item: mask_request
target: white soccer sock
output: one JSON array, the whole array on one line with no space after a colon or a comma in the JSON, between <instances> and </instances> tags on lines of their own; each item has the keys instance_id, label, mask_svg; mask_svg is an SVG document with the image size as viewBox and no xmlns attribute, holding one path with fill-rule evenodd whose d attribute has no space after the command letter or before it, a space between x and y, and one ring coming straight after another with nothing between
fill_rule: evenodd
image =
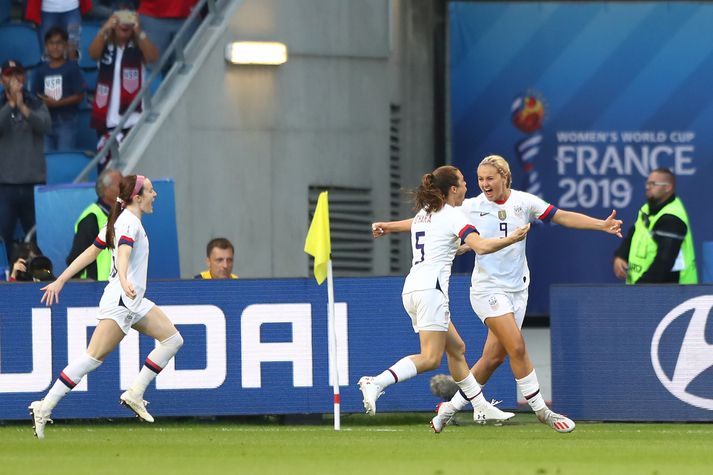
<instances>
[{"instance_id":1,"label":"white soccer sock","mask_svg":"<svg viewBox=\"0 0 713 475\"><path fill-rule=\"evenodd\" d=\"M58 378L44 399L42 408L43 412L50 413L62 398L72 390L81 380L85 375L99 367L103 362L96 359L85 353L85 354L68 364L60 374Z\"/></svg>"},{"instance_id":2,"label":"white soccer sock","mask_svg":"<svg viewBox=\"0 0 713 475\"><path fill-rule=\"evenodd\" d=\"M170 337L160 342L153 351L149 353L139 374L134 381L130 388L137 396L142 397L147 387L150 383L162 370L171 358L176 354L183 344L183 339L180 333L178 332Z\"/></svg>"},{"instance_id":3,"label":"white soccer sock","mask_svg":"<svg viewBox=\"0 0 713 475\"><path fill-rule=\"evenodd\" d=\"M517 385L521 393L531 407L533 411L537 412L546 408L546 405L540 391L540 387L534 368L531 373L520 379L516 379Z\"/></svg>"},{"instance_id":4,"label":"white soccer sock","mask_svg":"<svg viewBox=\"0 0 713 475\"><path fill-rule=\"evenodd\" d=\"M374 378L374 382L382 388L386 388L392 384L405 381L414 377L417 375L417 370L415 365L409 357L404 357L389 368Z\"/></svg>"},{"instance_id":5,"label":"white soccer sock","mask_svg":"<svg viewBox=\"0 0 713 475\"><path fill-rule=\"evenodd\" d=\"M460 388L459 392L463 398L470 402L475 407L482 406L486 402L483 396L481 388L471 373L469 373L467 377L461 381L456 382Z\"/></svg>"}]
</instances>

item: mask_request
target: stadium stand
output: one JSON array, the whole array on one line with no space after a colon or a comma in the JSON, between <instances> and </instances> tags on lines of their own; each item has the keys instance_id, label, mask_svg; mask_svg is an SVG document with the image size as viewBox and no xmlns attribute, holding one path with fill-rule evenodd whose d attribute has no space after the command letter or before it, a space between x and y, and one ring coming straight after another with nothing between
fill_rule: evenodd
<instances>
[{"instance_id":1,"label":"stadium stand","mask_svg":"<svg viewBox=\"0 0 713 475\"><path fill-rule=\"evenodd\" d=\"M71 183L90 161L92 157L88 157L83 151L69 151L65 152L53 152L45 154L47 167L47 184ZM92 170L87 180L96 180L96 170Z\"/></svg>"},{"instance_id":2,"label":"stadium stand","mask_svg":"<svg viewBox=\"0 0 713 475\"><path fill-rule=\"evenodd\" d=\"M101 23L91 22L83 22L80 39L80 51L79 66L84 70L97 70L97 62L91 58L88 52L88 48L92 41L101 27Z\"/></svg>"},{"instance_id":3,"label":"stadium stand","mask_svg":"<svg viewBox=\"0 0 713 475\"><path fill-rule=\"evenodd\" d=\"M32 68L38 65L41 61L41 57L42 53L37 40L37 34L34 28L27 23L0 24L0 63L9 59L14 59L18 60L23 64L25 68Z\"/></svg>"}]
</instances>

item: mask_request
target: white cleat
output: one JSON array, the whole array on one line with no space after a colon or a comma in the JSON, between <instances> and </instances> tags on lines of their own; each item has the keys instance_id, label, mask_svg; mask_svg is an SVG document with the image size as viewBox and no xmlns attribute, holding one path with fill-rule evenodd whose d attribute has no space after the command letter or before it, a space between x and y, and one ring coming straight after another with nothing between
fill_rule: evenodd
<instances>
[{"instance_id":1,"label":"white cleat","mask_svg":"<svg viewBox=\"0 0 713 475\"><path fill-rule=\"evenodd\" d=\"M430 424L435 433L440 433L451 420L457 411L450 402L442 402L437 405L436 410L436 416L431 420Z\"/></svg>"},{"instance_id":2,"label":"white cleat","mask_svg":"<svg viewBox=\"0 0 713 475\"><path fill-rule=\"evenodd\" d=\"M120 404L124 405L134 412L139 419L142 421L153 423L154 419L146 409L148 402L137 396L130 389L121 394L120 399Z\"/></svg>"},{"instance_id":3,"label":"white cleat","mask_svg":"<svg viewBox=\"0 0 713 475\"><path fill-rule=\"evenodd\" d=\"M485 405L474 408L474 412L473 417L475 422L480 424L495 423L501 423L510 419L516 415L511 412L506 412L494 407L501 402L494 399L489 402L486 401Z\"/></svg>"},{"instance_id":4,"label":"white cleat","mask_svg":"<svg viewBox=\"0 0 713 475\"><path fill-rule=\"evenodd\" d=\"M373 377L364 376L358 381L358 385L363 395L363 402L366 413L372 416L376 414L376 400L384 393L378 385L373 381Z\"/></svg>"},{"instance_id":5,"label":"white cleat","mask_svg":"<svg viewBox=\"0 0 713 475\"><path fill-rule=\"evenodd\" d=\"M567 433L572 432L575 428L575 424L572 420L549 409L545 409L536 413L537 417L542 423L546 424L556 431L562 433Z\"/></svg>"},{"instance_id":6,"label":"white cleat","mask_svg":"<svg viewBox=\"0 0 713 475\"><path fill-rule=\"evenodd\" d=\"M33 426L34 434L39 440L44 439L44 429L47 422L53 423L52 419L50 419L50 413L45 413L42 409L43 401L33 401L28 408L31 416L33 420Z\"/></svg>"}]
</instances>

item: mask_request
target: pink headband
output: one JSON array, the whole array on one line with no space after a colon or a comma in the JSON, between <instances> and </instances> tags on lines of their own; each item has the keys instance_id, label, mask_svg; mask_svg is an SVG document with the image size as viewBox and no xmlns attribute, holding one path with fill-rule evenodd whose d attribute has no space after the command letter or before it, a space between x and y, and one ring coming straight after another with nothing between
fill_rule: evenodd
<instances>
[{"instance_id":1,"label":"pink headband","mask_svg":"<svg viewBox=\"0 0 713 475\"><path fill-rule=\"evenodd\" d=\"M145 180L145 176L141 175L137 175L135 186L130 196L129 200L133 199L134 197L138 195L139 192L143 186Z\"/></svg>"}]
</instances>

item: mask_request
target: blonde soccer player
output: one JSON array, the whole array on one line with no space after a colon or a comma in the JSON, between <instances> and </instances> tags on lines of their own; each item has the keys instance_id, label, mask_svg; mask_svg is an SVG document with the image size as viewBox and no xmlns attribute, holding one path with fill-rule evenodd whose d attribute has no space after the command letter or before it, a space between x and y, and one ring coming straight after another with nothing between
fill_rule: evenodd
<instances>
[{"instance_id":1,"label":"blonde soccer player","mask_svg":"<svg viewBox=\"0 0 713 475\"><path fill-rule=\"evenodd\" d=\"M489 330L481 357L471 369L471 373L480 386L484 385L507 356L519 390L540 421L557 431L565 433L574 430L575 424L572 420L549 409L540 392L540 386L521 332L527 304L530 275L526 257L526 240L500 251L487 255L476 254L471 281L470 298L472 308ZM537 220L550 221L568 228L598 230L621 237L621 221L616 219L616 211L602 221L582 214L559 209L534 195L511 188L512 176L507 162L502 156L492 155L483 159L478 166L478 183L482 193L475 198L465 199L460 209L478 229L485 238L505 238L517 228ZM468 398L458 391L450 401L439 405L433 423L438 426L445 426L455 413L467 405ZM474 406L474 419L479 422L507 420L515 415L488 404ZM375 238L388 233L406 231L413 227L412 220L374 223L372 227Z\"/></svg>"},{"instance_id":2,"label":"blonde soccer player","mask_svg":"<svg viewBox=\"0 0 713 475\"><path fill-rule=\"evenodd\" d=\"M462 204L467 188L462 174L456 167L442 166L424 176L414 198L415 208L419 210L411 223L411 237L413 256L412 267L405 281L402 293L403 306L410 317L414 331L419 334L421 353L404 357L375 377L366 376L361 378L358 383L363 396L365 411L373 416L376 412L376 402L387 386L405 381L421 373L435 369L439 366L445 350L451 374L468 400L477 405L485 402L480 387L469 370L465 357L465 345L450 320L448 289L452 263L461 242L480 255L494 252L524 239L530 225L512 231L506 238L482 239L463 213L456 208ZM442 431L442 425L432 424L435 433Z\"/></svg>"},{"instance_id":3,"label":"blonde soccer player","mask_svg":"<svg viewBox=\"0 0 713 475\"><path fill-rule=\"evenodd\" d=\"M85 375L99 367L107 356L112 352L132 328L159 341L154 350L149 353L141 370L129 389L120 395L120 403L131 409L142 421L153 422L153 418L147 410L143 395L148 385L183 345L183 337L162 310L146 297L149 241L141 222L142 215L153 213L153 204L157 194L150 180L141 175L128 175L121 180L119 196L110 213L106 227L101 229L94 243L75 259L56 281L42 288L44 292L41 301L49 306L59 301L59 295L66 281L97 258L102 249L109 247L112 253L112 271L99 304L98 321L85 354L69 363L62 371L44 399L32 402L29 407L35 434L39 439L43 439L45 426L58 402L74 388Z\"/></svg>"}]
</instances>

